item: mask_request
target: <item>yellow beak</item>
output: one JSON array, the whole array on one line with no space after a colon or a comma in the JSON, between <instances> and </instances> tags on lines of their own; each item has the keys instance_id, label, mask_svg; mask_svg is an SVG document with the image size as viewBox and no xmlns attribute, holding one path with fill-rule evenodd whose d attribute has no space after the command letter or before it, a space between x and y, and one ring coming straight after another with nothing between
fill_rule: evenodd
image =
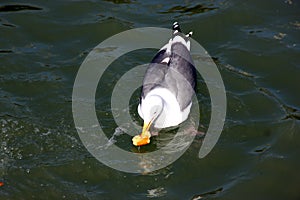
<instances>
[{"instance_id":1,"label":"yellow beak","mask_svg":"<svg viewBox=\"0 0 300 200\"><path fill-rule=\"evenodd\" d=\"M152 124L152 119L149 123L145 123L144 121L144 123L141 135L142 135L149 131L150 128Z\"/></svg>"},{"instance_id":2,"label":"yellow beak","mask_svg":"<svg viewBox=\"0 0 300 200\"><path fill-rule=\"evenodd\" d=\"M150 139L151 135L149 131L150 128L152 124L153 120L152 120L148 123L146 123L144 122L142 133L140 135L136 135L136 136L132 138L133 145L138 146L140 146L145 145L150 143Z\"/></svg>"}]
</instances>

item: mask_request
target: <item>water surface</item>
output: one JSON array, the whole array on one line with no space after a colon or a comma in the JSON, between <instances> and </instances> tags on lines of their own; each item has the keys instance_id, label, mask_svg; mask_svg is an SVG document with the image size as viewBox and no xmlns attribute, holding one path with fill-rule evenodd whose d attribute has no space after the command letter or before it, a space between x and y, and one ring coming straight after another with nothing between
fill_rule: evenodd
<instances>
[{"instance_id":1,"label":"water surface","mask_svg":"<svg viewBox=\"0 0 300 200\"><path fill-rule=\"evenodd\" d=\"M152 199L300 199L299 155L300 109L299 77L300 73L300 42L299 38L300 24L300 3L294 0L256 1L219 0L201 1L135 1L131 0L95 1L51 1L43 3L39 1L30 0L13 3L9 1L1 1L0 6L0 179L4 184L0 189L0 199ZM194 31L193 38L201 44L214 59L223 78L227 93L228 109L224 130L217 144L211 153L203 159L198 159L197 155L202 142L201 136L196 138L186 153L178 160L166 168L147 174L130 174L110 169L91 156L81 142L74 126L71 105L72 88L78 69L88 53L103 40L119 32L133 28L149 26L169 28L174 21L180 22L184 31ZM156 51L147 50L130 54L115 63L106 74L109 78L102 80L105 88L98 88L96 96L97 117L106 122L105 129L112 134L116 128L108 106L110 90L123 72L134 66L148 62ZM205 84L199 76L198 96L201 100L201 128L204 132L209 125L210 100ZM127 150L132 151L130 137L120 136L116 144ZM159 138L147 148L154 150L159 147ZM132 97L131 105L137 104L137 98ZM138 120L137 112L131 111L132 115Z\"/></svg>"}]
</instances>

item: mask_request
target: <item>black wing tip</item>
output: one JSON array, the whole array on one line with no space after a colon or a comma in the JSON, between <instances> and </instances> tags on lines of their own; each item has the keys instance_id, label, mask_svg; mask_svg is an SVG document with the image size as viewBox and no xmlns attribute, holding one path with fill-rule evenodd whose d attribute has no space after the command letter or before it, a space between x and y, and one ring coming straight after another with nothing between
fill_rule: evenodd
<instances>
[{"instance_id":1,"label":"black wing tip","mask_svg":"<svg viewBox=\"0 0 300 200\"><path fill-rule=\"evenodd\" d=\"M179 23L178 22L174 22L172 27L173 31L177 31L181 33L181 29Z\"/></svg>"},{"instance_id":2,"label":"black wing tip","mask_svg":"<svg viewBox=\"0 0 300 200\"><path fill-rule=\"evenodd\" d=\"M193 34L193 32L191 31L187 34L185 35L182 33L181 28L178 22L174 22L172 27L173 31L173 35L176 36L174 35L179 35L183 37L184 38L188 38L192 36Z\"/></svg>"},{"instance_id":3,"label":"black wing tip","mask_svg":"<svg viewBox=\"0 0 300 200\"><path fill-rule=\"evenodd\" d=\"M193 35L193 31L190 31L187 35L186 33L186 37L191 37Z\"/></svg>"}]
</instances>

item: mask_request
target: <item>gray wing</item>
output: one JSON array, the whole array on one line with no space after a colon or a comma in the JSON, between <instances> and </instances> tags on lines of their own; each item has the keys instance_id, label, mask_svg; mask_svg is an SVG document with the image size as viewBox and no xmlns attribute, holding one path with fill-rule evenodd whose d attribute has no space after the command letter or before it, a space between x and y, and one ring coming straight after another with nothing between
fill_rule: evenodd
<instances>
[{"instance_id":1,"label":"gray wing","mask_svg":"<svg viewBox=\"0 0 300 200\"><path fill-rule=\"evenodd\" d=\"M166 83L167 87L176 97L181 109L182 110L188 106L191 103L193 95L194 95L196 86L196 70L193 63L192 59L188 50L183 44L179 43L173 43L171 52L172 52L169 64L168 72L166 73L164 82Z\"/></svg>"},{"instance_id":2,"label":"gray wing","mask_svg":"<svg viewBox=\"0 0 300 200\"><path fill-rule=\"evenodd\" d=\"M148 67L144 76L142 88L142 92L141 97L143 98L153 89L157 87L165 87L164 83L165 75L166 74L168 70L168 66L167 63L162 63L163 60L170 56L166 53L166 49L163 49L158 52L152 60Z\"/></svg>"},{"instance_id":3,"label":"gray wing","mask_svg":"<svg viewBox=\"0 0 300 200\"><path fill-rule=\"evenodd\" d=\"M172 43L171 55L167 54L166 50L162 50L158 52L149 65L145 74L143 82L142 91L141 97L143 98L153 89L157 87L161 87L166 88L172 92L176 97L176 98L179 103L181 110L187 107L191 102L194 94L194 90L196 86L196 71L192 59L188 50L185 46L180 43ZM170 57L169 63L162 63L163 60L168 57Z\"/></svg>"}]
</instances>

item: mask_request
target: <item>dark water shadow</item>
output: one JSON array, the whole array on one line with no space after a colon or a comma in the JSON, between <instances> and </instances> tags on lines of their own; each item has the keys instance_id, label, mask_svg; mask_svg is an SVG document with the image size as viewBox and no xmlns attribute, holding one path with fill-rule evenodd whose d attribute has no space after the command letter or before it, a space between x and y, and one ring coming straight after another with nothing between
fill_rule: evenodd
<instances>
[{"instance_id":1,"label":"dark water shadow","mask_svg":"<svg viewBox=\"0 0 300 200\"><path fill-rule=\"evenodd\" d=\"M170 8L166 11L163 11L159 13L162 14L179 13L181 14L188 15L190 15L189 16L197 14L202 13L208 12L219 8L212 5L207 5L209 6L199 4L195 6L185 6L177 5L179 6L174 6Z\"/></svg>"},{"instance_id":2,"label":"dark water shadow","mask_svg":"<svg viewBox=\"0 0 300 200\"><path fill-rule=\"evenodd\" d=\"M22 5L14 4L16 5L10 4L12 5L6 5L0 6L0 12L14 12L28 10L32 11L35 10L44 10L41 8L36 6L28 5Z\"/></svg>"},{"instance_id":3,"label":"dark water shadow","mask_svg":"<svg viewBox=\"0 0 300 200\"><path fill-rule=\"evenodd\" d=\"M104 1L110 2L116 4L129 4L133 2L129 0L106 0Z\"/></svg>"}]
</instances>

